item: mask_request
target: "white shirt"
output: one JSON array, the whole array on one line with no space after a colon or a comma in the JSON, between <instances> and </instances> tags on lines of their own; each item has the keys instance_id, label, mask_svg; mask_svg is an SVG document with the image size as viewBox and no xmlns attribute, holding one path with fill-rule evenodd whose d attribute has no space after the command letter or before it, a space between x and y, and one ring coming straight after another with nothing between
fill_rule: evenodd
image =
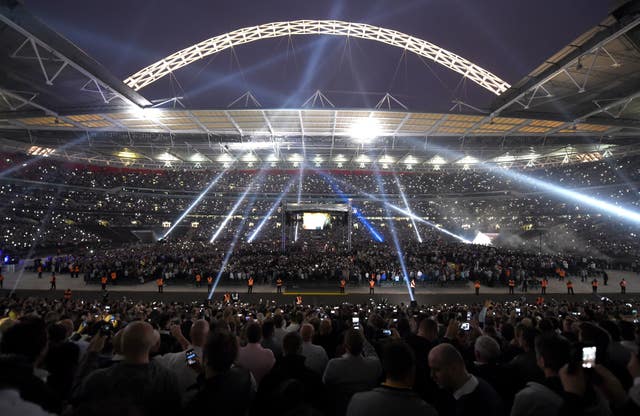
<instances>
[{"instance_id":1,"label":"white shirt","mask_svg":"<svg viewBox=\"0 0 640 416\"><path fill-rule=\"evenodd\" d=\"M475 376L471 375L467 382L464 384L457 390L453 393L453 397L458 400L462 397L471 393L476 389L479 384L478 380Z\"/></svg>"},{"instance_id":2,"label":"white shirt","mask_svg":"<svg viewBox=\"0 0 640 416\"><path fill-rule=\"evenodd\" d=\"M169 353L156 357L154 359L164 367L172 371L177 376L178 385L182 398L183 403L188 402L195 394L197 390L192 390L188 391L189 387L193 386L197 381L197 373L188 366L186 360L185 351L173 353ZM201 347L189 345L187 349L193 349L202 363L203 357L203 352Z\"/></svg>"},{"instance_id":3,"label":"white shirt","mask_svg":"<svg viewBox=\"0 0 640 416\"><path fill-rule=\"evenodd\" d=\"M49 416L53 414L47 412L37 405L33 403L23 400L20 396L18 391L13 389L0 389L0 414L5 415L37 416Z\"/></svg>"},{"instance_id":4,"label":"white shirt","mask_svg":"<svg viewBox=\"0 0 640 416\"><path fill-rule=\"evenodd\" d=\"M303 342L302 347L302 353L301 355L305 357L305 366L320 375L323 375L325 369L328 362L328 356L324 348L318 345L315 345L310 342Z\"/></svg>"}]
</instances>

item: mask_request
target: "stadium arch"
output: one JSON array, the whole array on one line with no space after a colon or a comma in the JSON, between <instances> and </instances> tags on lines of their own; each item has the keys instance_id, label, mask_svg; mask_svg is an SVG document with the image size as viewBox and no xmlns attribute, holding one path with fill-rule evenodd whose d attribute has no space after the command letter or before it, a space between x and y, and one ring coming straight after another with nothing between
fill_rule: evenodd
<instances>
[{"instance_id":1,"label":"stadium arch","mask_svg":"<svg viewBox=\"0 0 640 416\"><path fill-rule=\"evenodd\" d=\"M178 69L208 56L229 48L263 39L295 35L328 35L352 37L375 41L401 48L433 61L458 73L498 96L511 86L499 77L462 57L422 39L411 36L398 31L365 24L333 20L294 20L296 21L275 22L243 28L213 37L178 51L142 69L125 79L124 83L136 91L143 88Z\"/></svg>"}]
</instances>

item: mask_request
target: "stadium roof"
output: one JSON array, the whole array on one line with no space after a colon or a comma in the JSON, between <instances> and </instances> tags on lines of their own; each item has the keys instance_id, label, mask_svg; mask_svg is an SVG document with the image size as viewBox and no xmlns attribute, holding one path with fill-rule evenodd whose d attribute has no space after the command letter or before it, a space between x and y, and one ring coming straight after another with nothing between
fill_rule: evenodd
<instances>
[{"instance_id":1,"label":"stadium roof","mask_svg":"<svg viewBox=\"0 0 640 416\"><path fill-rule=\"evenodd\" d=\"M496 98L490 113L475 111L471 114L410 112L392 96L386 95L373 109L338 109L318 91L302 109L263 109L250 94L241 97L248 108L205 109L180 108L179 96L156 104L149 101L64 38L33 17L17 2L1 0L0 5L0 144L0 149L117 165L152 167L202 167L236 161L252 166L265 162L280 167L295 167L303 161L320 166L356 169L369 168L373 162L406 168L459 167L472 165L478 161L505 164L510 166L573 162L637 152L636 138L640 130L640 18L638 2L629 2L602 23L547 60L537 69ZM461 150L467 156L460 158L446 157L441 148ZM364 128L368 137L358 137Z\"/></svg>"}]
</instances>

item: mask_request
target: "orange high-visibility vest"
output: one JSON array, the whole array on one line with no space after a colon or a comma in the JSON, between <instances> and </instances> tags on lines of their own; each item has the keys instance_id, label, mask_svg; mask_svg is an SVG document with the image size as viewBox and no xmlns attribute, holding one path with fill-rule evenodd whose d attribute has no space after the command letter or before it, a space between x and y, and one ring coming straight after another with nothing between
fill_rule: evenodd
<instances>
[{"instance_id":1,"label":"orange high-visibility vest","mask_svg":"<svg viewBox=\"0 0 640 416\"><path fill-rule=\"evenodd\" d=\"M369 281L370 288L374 288L375 284L375 279L374 281L373 279Z\"/></svg>"},{"instance_id":2,"label":"orange high-visibility vest","mask_svg":"<svg viewBox=\"0 0 640 416\"><path fill-rule=\"evenodd\" d=\"M297 305L301 305L302 303L302 296L297 296L296 299L296 303Z\"/></svg>"},{"instance_id":3,"label":"orange high-visibility vest","mask_svg":"<svg viewBox=\"0 0 640 416\"><path fill-rule=\"evenodd\" d=\"M415 289L416 286L415 279L411 279L410 284L410 288Z\"/></svg>"},{"instance_id":4,"label":"orange high-visibility vest","mask_svg":"<svg viewBox=\"0 0 640 416\"><path fill-rule=\"evenodd\" d=\"M474 288L479 289L480 287L480 283L479 281L475 281L474 286Z\"/></svg>"},{"instance_id":5,"label":"orange high-visibility vest","mask_svg":"<svg viewBox=\"0 0 640 416\"><path fill-rule=\"evenodd\" d=\"M570 281L568 282L567 283L567 288L572 288L573 286L572 282Z\"/></svg>"},{"instance_id":6,"label":"orange high-visibility vest","mask_svg":"<svg viewBox=\"0 0 640 416\"><path fill-rule=\"evenodd\" d=\"M208 278L207 276L207 281L210 285L213 281L213 278L210 276Z\"/></svg>"},{"instance_id":7,"label":"orange high-visibility vest","mask_svg":"<svg viewBox=\"0 0 640 416\"><path fill-rule=\"evenodd\" d=\"M340 286L341 288L345 288L346 284L346 282L343 278L340 282Z\"/></svg>"},{"instance_id":8,"label":"orange high-visibility vest","mask_svg":"<svg viewBox=\"0 0 640 416\"><path fill-rule=\"evenodd\" d=\"M112 280L116 280L117 275L116 272L111 272L111 278Z\"/></svg>"},{"instance_id":9,"label":"orange high-visibility vest","mask_svg":"<svg viewBox=\"0 0 640 416\"><path fill-rule=\"evenodd\" d=\"M159 278L155 281L157 282L157 286L163 286L164 282L162 278Z\"/></svg>"},{"instance_id":10,"label":"orange high-visibility vest","mask_svg":"<svg viewBox=\"0 0 640 416\"><path fill-rule=\"evenodd\" d=\"M592 286L594 287L598 287L598 282L599 281L595 280L593 281L592 282Z\"/></svg>"},{"instance_id":11,"label":"orange high-visibility vest","mask_svg":"<svg viewBox=\"0 0 640 416\"><path fill-rule=\"evenodd\" d=\"M248 286L253 286L254 284L254 280L253 278L249 278L248 281Z\"/></svg>"},{"instance_id":12,"label":"orange high-visibility vest","mask_svg":"<svg viewBox=\"0 0 640 416\"><path fill-rule=\"evenodd\" d=\"M75 267L75 272L78 273L79 273L80 269L80 268L77 264Z\"/></svg>"},{"instance_id":13,"label":"orange high-visibility vest","mask_svg":"<svg viewBox=\"0 0 640 416\"><path fill-rule=\"evenodd\" d=\"M543 279L541 285L544 289L545 288L548 286L548 282L547 279Z\"/></svg>"},{"instance_id":14,"label":"orange high-visibility vest","mask_svg":"<svg viewBox=\"0 0 640 416\"><path fill-rule=\"evenodd\" d=\"M626 287L627 284L625 280L623 280L620 282L620 286L622 287Z\"/></svg>"},{"instance_id":15,"label":"orange high-visibility vest","mask_svg":"<svg viewBox=\"0 0 640 416\"><path fill-rule=\"evenodd\" d=\"M201 276L200 274L196 274L195 278L196 282L200 282L201 280Z\"/></svg>"},{"instance_id":16,"label":"orange high-visibility vest","mask_svg":"<svg viewBox=\"0 0 640 416\"><path fill-rule=\"evenodd\" d=\"M231 296L228 292L224 294L224 302L225 302L229 303L231 300Z\"/></svg>"},{"instance_id":17,"label":"orange high-visibility vest","mask_svg":"<svg viewBox=\"0 0 640 416\"><path fill-rule=\"evenodd\" d=\"M278 278L276 282L277 286L282 286L283 282L282 279Z\"/></svg>"},{"instance_id":18,"label":"orange high-visibility vest","mask_svg":"<svg viewBox=\"0 0 640 416\"><path fill-rule=\"evenodd\" d=\"M515 281L512 279L508 281L508 286L510 287L514 287L515 285Z\"/></svg>"},{"instance_id":19,"label":"orange high-visibility vest","mask_svg":"<svg viewBox=\"0 0 640 416\"><path fill-rule=\"evenodd\" d=\"M105 276L101 277L101 282L102 284L106 284L107 282L107 278L108 277Z\"/></svg>"}]
</instances>

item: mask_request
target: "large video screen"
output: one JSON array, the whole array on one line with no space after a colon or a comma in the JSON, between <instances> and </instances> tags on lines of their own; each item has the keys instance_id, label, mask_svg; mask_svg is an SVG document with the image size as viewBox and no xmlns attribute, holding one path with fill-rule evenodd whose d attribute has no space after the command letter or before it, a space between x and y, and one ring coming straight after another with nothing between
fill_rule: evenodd
<instances>
[{"instance_id":1,"label":"large video screen","mask_svg":"<svg viewBox=\"0 0 640 416\"><path fill-rule=\"evenodd\" d=\"M303 215L303 229L308 230L323 230L326 226L330 224L330 216L328 213L324 213L312 212L314 213L304 212Z\"/></svg>"}]
</instances>

